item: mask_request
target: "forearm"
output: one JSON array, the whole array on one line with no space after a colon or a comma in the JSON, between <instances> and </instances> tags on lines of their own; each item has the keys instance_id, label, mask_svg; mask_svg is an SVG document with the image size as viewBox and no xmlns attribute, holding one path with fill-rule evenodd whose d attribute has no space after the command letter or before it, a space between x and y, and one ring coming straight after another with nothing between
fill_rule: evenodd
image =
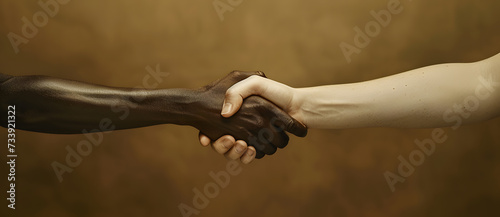
<instances>
[{"instance_id":1,"label":"forearm","mask_svg":"<svg viewBox=\"0 0 500 217\"><path fill-rule=\"evenodd\" d=\"M330 128L334 129L368 127L399 127L406 128L439 127L470 123L491 118L499 114L498 91L498 65L494 59L498 59L498 55L487 60L474 63L456 64L443 64L426 67L383 78L365 82L297 89L301 104L300 114L306 125L312 128Z\"/></svg>"},{"instance_id":2,"label":"forearm","mask_svg":"<svg viewBox=\"0 0 500 217\"><path fill-rule=\"evenodd\" d=\"M148 90L125 88L114 88L40 76L27 76L25 77L14 77L2 83L0 91L1 97L0 101L2 114L6 114L8 105L16 105L16 128L33 131L49 133L59 133L66 134L81 133L85 130L94 129L106 130L126 129L161 124L189 124L191 116L188 112L190 104L197 100L193 90L174 89L164 90ZM4 119L7 115L2 115L2 127L8 122ZM99 126L108 124L111 126L105 127Z\"/></svg>"}]
</instances>

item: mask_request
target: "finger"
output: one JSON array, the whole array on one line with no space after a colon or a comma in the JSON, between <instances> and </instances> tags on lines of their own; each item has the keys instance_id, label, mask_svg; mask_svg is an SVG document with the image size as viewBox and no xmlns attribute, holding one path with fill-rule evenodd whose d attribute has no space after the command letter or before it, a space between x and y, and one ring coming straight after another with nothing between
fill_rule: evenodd
<instances>
[{"instance_id":1,"label":"finger","mask_svg":"<svg viewBox=\"0 0 500 217\"><path fill-rule=\"evenodd\" d=\"M235 93L230 93L230 97L229 101L224 100L223 106L221 111L221 115L224 117L229 117L231 116L238 111L241 106L242 102L245 97L245 96L242 97L237 94L237 92L233 92ZM265 78L267 76L261 71L233 71L227 76L231 76L235 78L237 82L240 82L247 79L251 77L261 77ZM227 94L227 89L226 92Z\"/></svg>"},{"instance_id":2,"label":"finger","mask_svg":"<svg viewBox=\"0 0 500 217\"><path fill-rule=\"evenodd\" d=\"M299 137L304 137L307 135L308 129L307 131L307 126L293 118L291 118L292 120L286 127L286 131L287 131Z\"/></svg>"},{"instance_id":3,"label":"finger","mask_svg":"<svg viewBox=\"0 0 500 217\"><path fill-rule=\"evenodd\" d=\"M266 145L271 145L272 147L284 148L288 144L289 138L285 131L280 128L271 125L268 127L266 127L259 130L258 135L258 141ZM272 154L277 150L274 148L269 151L265 150L270 148L268 147L264 147L263 152L267 154Z\"/></svg>"},{"instance_id":4,"label":"finger","mask_svg":"<svg viewBox=\"0 0 500 217\"><path fill-rule=\"evenodd\" d=\"M210 138L205 135L200 131L199 134L199 140L201 145L205 147L209 145L210 145L211 140L210 139Z\"/></svg>"},{"instance_id":5,"label":"finger","mask_svg":"<svg viewBox=\"0 0 500 217\"><path fill-rule=\"evenodd\" d=\"M256 149L267 155L271 155L273 154L277 151L277 147L272 143L269 140L265 139L260 139L258 145L253 145Z\"/></svg>"},{"instance_id":6,"label":"finger","mask_svg":"<svg viewBox=\"0 0 500 217\"><path fill-rule=\"evenodd\" d=\"M250 146L248 146L246 151L245 153L240 159L242 163L247 164L251 163L255 158L256 151L254 147Z\"/></svg>"},{"instance_id":7,"label":"finger","mask_svg":"<svg viewBox=\"0 0 500 217\"><path fill-rule=\"evenodd\" d=\"M224 135L226 136L223 136L214 142L213 142L212 146L215 151L220 154L225 154L234 146L235 142L235 138L229 135Z\"/></svg>"},{"instance_id":8,"label":"finger","mask_svg":"<svg viewBox=\"0 0 500 217\"><path fill-rule=\"evenodd\" d=\"M236 113L240 107L244 99L252 95L258 95L272 102L284 110L288 112L289 111L294 94L294 89L284 84L265 78L257 76L250 76L250 77L235 84L226 91L226 95L223 106L223 109L221 113L223 117L229 117Z\"/></svg>"},{"instance_id":9,"label":"finger","mask_svg":"<svg viewBox=\"0 0 500 217\"><path fill-rule=\"evenodd\" d=\"M244 153L246 152L247 148L247 144L243 141L241 140L239 140L235 142L233 147L225 154L228 159L236 160L237 159L241 158Z\"/></svg>"},{"instance_id":10,"label":"finger","mask_svg":"<svg viewBox=\"0 0 500 217\"><path fill-rule=\"evenodd\" d=\"M266 77L266 75L261 71L243 71L235 70L228 74L227 76L231 76L236 79L241 80L243 80L253 75L256 75L262 77Z\"/></svg>"},{"instance_id":11,"label":"finger","mask_svg":"<svg viewBox=\"0 0 500 217\"><path fill-rule=\"evenodd\" d=\"M267 79L257 76L250 76L250 77L235 84L226 91L225 98L222 109L221 114L224 117L229 117L235 114L240 108L245 98L252 95L259 95L265 92L266 85L261 82Z\"/></svg>"},{"instance_id":12,"label":"finger","mask_svg":"<svg viewBox=\"0 0 500 217\"><path fill-rule=\"evenodd\" d=\"M285 148L287 145L289 141L289 138L287 134L283 131L280 132L275 129L272 129L276 131L275 132L273 140L271 141L273 145L279 148Z\"/></svg>"},{"instance_id":13,"label":"finger","mask_svg":"<svg viewBox=\"0 0 500 217\"><path fill-rule=\"evenodd\" d=\"M262 152L264 154L271 155L275 153L277 149L277 147L269 141L274 138L267 138L270 136L265 133L261 133L264 131L260 131L260 133L256 135L253 135L249 136L248 141L247 140L249 146L253 146L258 152ZM275 136L273 135L272 135L271 136Z\"/></svg>"},{"instance_id":14,"label":"finger","mask_svg":"<svg viewBox=\"0 0 500 217\"><path fill-rule=\"evenodd\" d=\"M256 152L255 158L258 159L260 159L264 157L265 155L263 152L257 151Z\"/></svg>"},{"instance_id":15,"label":"finger","mask_svg":"<svg viewBox=\"0 0 500 217\"><path fill-rule=\"evenodd\" d=\"M280 110L277 110L276 113L277 115L271 119L271 125L274 126L277 131L287 131L297 136L301 137L305 137L307 134L307 126L298 121L284 112Z\"/></svg>"}]
</instances>

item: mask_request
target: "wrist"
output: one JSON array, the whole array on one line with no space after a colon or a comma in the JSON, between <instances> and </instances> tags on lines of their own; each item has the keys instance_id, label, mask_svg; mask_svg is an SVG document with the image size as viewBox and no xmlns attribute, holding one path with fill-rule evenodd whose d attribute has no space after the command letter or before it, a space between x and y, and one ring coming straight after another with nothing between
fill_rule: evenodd
<instances>
[{"instance_id":1,"label":"wrist","mask_svg":"<svg viewBox=\"0 0 500 217\"><path fill-rule=\"evenodd\" d=\"M139 104L139 108L144 116L143 118L148 118L152 120L157 120L161 124L192 125L197 111L197 105L200 100L199 91L187 89L164 89L160 90L156 90L149 92L145 98Z\"/></svg>"},{"instance_id":2,"label":"wrist","mask_svg":"<svg viewBox=\"0 0 500 217\"><path fill-rule=\"evenodd\" d=\"M189 98L183 107L184 113L183 125L189 125L199 129L201 129L201 126L205 124L214 118L215 114L216 118L223 118L220 114L222 107L224 99L220 96L214 95L213 91L202 89L195 90L189 90Z\"/></svg>"},{"instance_id":3,"label":"wrist","mask_svg":"<svg viewBox=\"0 0 500 217\"><path fill-rule=\"evenodd\" d=\"M308 93L307 88L291 88L292 98L292 99L290 103L289 112L288 110L289 115L298 121L308 126L307 123L307 119L306 114L307 114L304 110L304 106L307 102L309 96L310 97Z\"/></svg>"}]
</instances>

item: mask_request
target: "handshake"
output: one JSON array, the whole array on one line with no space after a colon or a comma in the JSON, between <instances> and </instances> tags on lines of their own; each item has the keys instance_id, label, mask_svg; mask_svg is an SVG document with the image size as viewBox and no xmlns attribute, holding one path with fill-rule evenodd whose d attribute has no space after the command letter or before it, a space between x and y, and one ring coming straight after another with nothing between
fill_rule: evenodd
<instances>
[{"instance_id":1,"label":"handshake","mask_svg":"<svg viewBox=\"0 0 500 217\"><path fill-rule=\"evenodd\" d=\"M234 71L225 77L199 89L163 89L149 90L133 88L116 88L43 76L11 76L0 73L0 104L3 114L7 114L7 107L15 107L17 129L46 133L65 134L87 133L87 129L102 125L103 118L114 125L108 129L99 128L102 132L118 129L127 129L160 124L167 124L190 125L200 130L200 140L203 145L208 146L212 140L214 149L232 159L240 158L244 163L248 163L255 158L260 158L275 153L278 148L284 148L289 140L286 131L303 138L307 133L307 127L295 119L271 102L258 96L250 96L244 100L237 92L228 92L229 88L239 82L252 77L265 77L263 72L248 72ZM1 121L1 125L7 128L8 119L2 114ZM225 115L221 115L224 103Z\"/></svg>"},{"instance_id":2,"label":"handshake","mask_svg":"<svg viewBox=\"0 0 500 217\"><path fill-rule=\"evenodd\" d=\"M114 124L111 130L135 128L161 124L190 125L200 130L200 143L204 146L211 144L216 151L231 159L239 159L244 163L275 153L277 149L285 147L289 140L286 131L303 138L307 133L307 128L340 129L370 127L429 128L463 125L486 120L500 116L500 96L497 90L500 85L500 53L484 60L471 63L454 63L429 66L378 79L356 83L331 85L303 88L295 88L267 79L262 72L245 72L235 71L223 78L199 89L166 89L150 90L127 88L116 88L41 76L11 76L0 73L0 113L8 114L7 108L15 108L16 129L61 134L76 134L99 125L104 117ZM7 128L7 116L1 115L0 125Z\"/></svg>"},{"instance_id":3,"label":"handshake","mask_svg":"<svg viewBox=\"0 0 500 217\"><path fill-rule=\"evenodd\" d=\"M294 118L275 104L259 96L252 96L250 92L244 93L240 91L238 84L242 81L251 82L252 78L257 77L265 77L264 73L259 71L253 72L234 71L225 77L197 90L196 99L192 107L196 110L190 114L196 116L188 124L200 130L200 142L203 146L207 146L213 141L212 146L218 153L225 154L227 158L234 159L241 158L242 163L249 163L255 158L259 159L265 156L274 154L278 148L283 148L288 144L289 138L286 133L287 131L297 136L304 137L307 133L307 129L305 125Z\"/></svg>"}]
</instances>

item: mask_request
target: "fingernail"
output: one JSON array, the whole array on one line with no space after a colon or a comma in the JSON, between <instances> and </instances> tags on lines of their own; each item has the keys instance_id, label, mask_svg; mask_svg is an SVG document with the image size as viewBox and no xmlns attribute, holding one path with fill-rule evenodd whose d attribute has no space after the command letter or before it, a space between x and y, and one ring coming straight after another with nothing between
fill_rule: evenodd
<instances>
[{"instance_id":1,"label":"fingernail","mask_svg":"<svg viewBox=\"0 0 500 217\"><path fill-rule=\"evenodd\" d=\"M248 149L246 153L247 153L248 156L252 156L254 153L255 152L251 149Z\"/></svg>"},{"instance_id":2,"label":"fingernail","mask_svg":"<svg viewBox=\"0 0 500 217\"><path fill-rule=\"evenodd\" d=\"M231 147L231 143L232 143L230 139L226 138L222 141L222 143L223 147L227 149L229 149Z\"/></svg>"},{"instance_id":3,"label":"fingernail","mask_svg":"<svg viewBox=\"0 0 500 217\"><path fill-rule=\"evenodd\" d=\"M224 103L221 114L223 115L229 113L232 107L232 104L230 103Z\"/></svg>"},{"instance_id":4,"label":"fingernail","mask_svg":"<svg viewBox=\"0 0 500 217\"><path fill-rule=\"evenodd\" d=\"M242 147L240 147L242 146L238 144L240 143L236 143L235 148L236 153L243 153L241 152L245 149Z\"/></svg>"}]
</instances>

